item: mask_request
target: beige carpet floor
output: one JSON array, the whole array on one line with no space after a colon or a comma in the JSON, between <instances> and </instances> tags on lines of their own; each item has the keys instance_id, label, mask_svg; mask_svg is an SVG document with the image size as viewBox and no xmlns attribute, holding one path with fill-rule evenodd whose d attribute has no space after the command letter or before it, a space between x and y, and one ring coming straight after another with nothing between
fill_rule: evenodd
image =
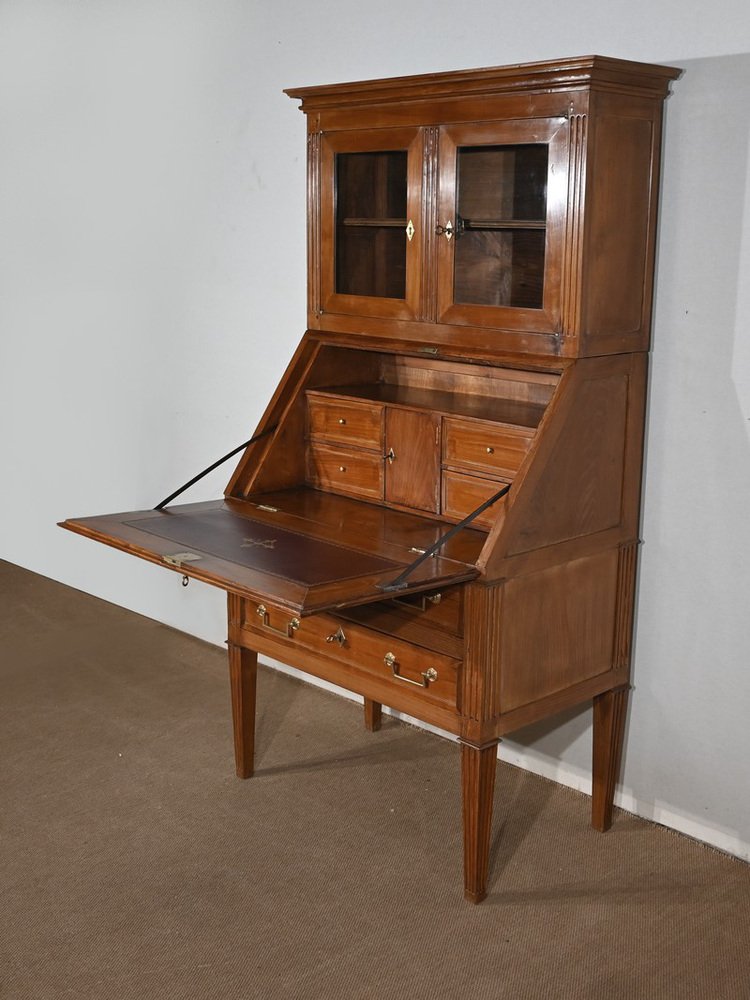
<instances>
[{"instance_id":1,"label":"beige carpet floor","mask_svg":"<svg viewBox=\"0 0 750 1000\"><path fill-rule=\"evenodd\" d=\"M4 562L0 564L0 996L5 1000L84 998L91 1000L244 1000L252 998L464 998L468 1000L582 998L750 999L750 866L622 812L606 836L590 830L588 798L504 764L498 770L489 898L477 907L463 901L461 885L459 762L455 745L389 719L377 735L364 731L359 706L266 669L259 681L257 775L246 783L233 778L228 689L224 651Z\"/></svg>"}]
</instances>

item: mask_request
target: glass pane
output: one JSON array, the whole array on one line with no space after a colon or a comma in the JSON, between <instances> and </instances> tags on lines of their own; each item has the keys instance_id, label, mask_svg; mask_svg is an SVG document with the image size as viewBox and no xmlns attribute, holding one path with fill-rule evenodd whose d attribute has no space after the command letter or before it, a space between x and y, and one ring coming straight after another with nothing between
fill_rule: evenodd
<instances>
[{"instance_id":1,"label":"glass pane","mask_svg":"<svg viewBox=\"0 0 750 1000\"><path fill-rule=\"evenodd\" d=\"M378 151L373 152L337 154L336 159L336 230L335 271L336 293L404 299L406 294L407 151Z\"/></svg>"},{"instance_id":2,"label":"glass pane","mask_svg":"<svg viewBox=\"0 0 750 1000\"><path fill-rule=\"evenodd\" d=\"M532 308L542 308L546 233L548 148L546 144L464 147L458 150L454 298L455 303Z\"/></svg>"}]
</instances>

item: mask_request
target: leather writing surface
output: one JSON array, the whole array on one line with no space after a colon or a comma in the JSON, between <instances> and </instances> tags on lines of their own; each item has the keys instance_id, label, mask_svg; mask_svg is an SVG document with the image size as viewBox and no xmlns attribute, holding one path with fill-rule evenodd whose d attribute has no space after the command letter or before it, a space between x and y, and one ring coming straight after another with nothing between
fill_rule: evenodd
<instances>
[{"instance_id":1,"label":"leather writing surface","mask_svg":"<svg viewBox=\"0 0 750 1000\"><path fill-rule=\"evenodd\" d=\"M307 586L313 586L399 569L400 564L376 555L296 532L232 513L222 508L198 513L162 513L152 518L124 523L139 530L174 541L181 547L189 546L227 561Z\"/></svg>"}]
</instances>

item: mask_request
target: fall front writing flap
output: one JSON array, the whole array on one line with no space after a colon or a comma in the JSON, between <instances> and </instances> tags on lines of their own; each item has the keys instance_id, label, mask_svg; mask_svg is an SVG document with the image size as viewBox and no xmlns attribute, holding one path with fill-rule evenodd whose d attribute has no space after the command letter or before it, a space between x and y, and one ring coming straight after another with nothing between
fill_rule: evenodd
<instances>
[{"instance_id":1,"label":"fall front writing flap","mask_svg":"<svg viewBox=\"0 0 750 1000\"><path fill-rule=\"evenodd\" d=\"M138 511L68 520L61 526L240 595L281 605L300 615L384 599L382 587L398 576L449 527L417 516L318 493L306 505L298 493L285 511L275 494L267 504L227 501L182 505L161 511ZM479 574L474 564L485 536L469 529L446 552L422 563L408 578L401 594L473 579Z\"/></svg>"}]
</instances>

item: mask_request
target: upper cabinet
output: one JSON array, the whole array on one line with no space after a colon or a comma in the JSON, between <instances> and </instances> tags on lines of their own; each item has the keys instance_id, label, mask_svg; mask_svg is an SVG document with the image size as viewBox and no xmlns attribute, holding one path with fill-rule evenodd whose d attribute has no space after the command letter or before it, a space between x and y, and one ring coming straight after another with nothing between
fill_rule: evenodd
<instances>
[{"instance_id":1,"label":"upper cabinet","mask_svg":"<svg viewBox=\"0 0 750 1000\"><path fill-rule=\"evenodd\" d=\"M290 90L308 117L309 328L411 341L426 352L520 352L533 355L570 357L640 350L648 348L662 102L674 69L593 57L569 61Z\"/></svg>"}]
</instances>

